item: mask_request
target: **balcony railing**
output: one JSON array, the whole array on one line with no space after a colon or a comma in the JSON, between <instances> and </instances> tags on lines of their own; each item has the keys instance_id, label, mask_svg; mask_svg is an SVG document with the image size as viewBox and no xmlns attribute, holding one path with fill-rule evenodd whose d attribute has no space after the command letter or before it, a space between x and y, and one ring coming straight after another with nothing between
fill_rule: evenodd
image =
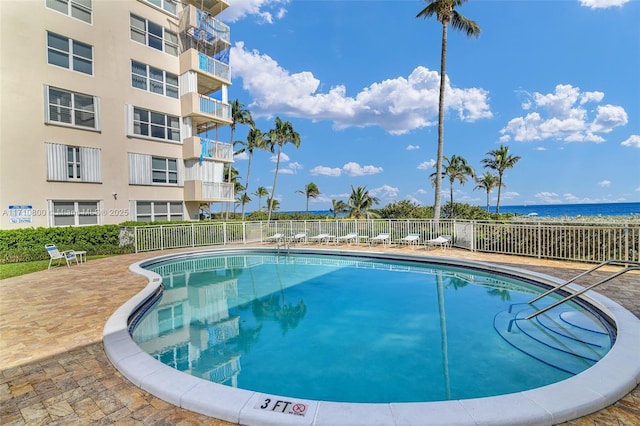
<instances>
[{"instance_id":1,"label":"balcony railing","mask_svg":"<svg viewBox=\"0 0 640 426\"><path fill-rule=\"evenodd\" d=\"M201 52L198 52L198 64L199 70L215 76L219 78L227 81L231 81L230 73L230 69L229 65L222 62L218 60L212 58Z\"/></svg>"},{"instance_id":2,"label":"balcony railing","mask_svg":"<svg viewBox=\"0 0 640 426\"><path fill-rule=\"evenodd\" d=\"M203 95L199 95L199 109L201 113L209 115L225 120L231 120L231 115L230 106L228 103L224 103L220 101Z\"/></svg>"},{"instance_id":3,"label":"balcony railing","mask_svg":"<svg viewBox=\"0 0 640 426\"><path fill-rule=\"evenodd\" d=\"M225 200L234 201L234 184L232 183L206 182L202 182L202 196L204 200Z\"/></svg>"},{"instance_id":4,"label":"balcony railing","mask_svg":"<svg viewBox=\"0 0 640 426\"><path fill-rule=\"evenodd\" d=\"M205 138L201 138L201 156L205 158L213 159L223 161L233 161L233 152L232 145L228 143L225 143L210 139Z\"/></svg>"}]
</instances>

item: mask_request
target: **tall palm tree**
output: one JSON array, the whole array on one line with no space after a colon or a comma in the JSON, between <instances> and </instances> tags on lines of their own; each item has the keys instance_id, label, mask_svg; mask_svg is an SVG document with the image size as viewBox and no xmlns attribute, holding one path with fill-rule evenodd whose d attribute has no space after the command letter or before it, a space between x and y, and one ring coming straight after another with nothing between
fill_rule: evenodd
<instances>
[{"instance_id":1,"label":"tall palm tree","mask_svg":"<svg viewBox=\"0 0 640 426\"><path fill-rule=\"evenodd\" d=\"M293 129L293 125L288 121L282 121L279 117L275 117L275 127L268 132L268 145L272 153L274 152L277 145L277 154L276 167L274 177L274 181L271 196L268 205L268 222L270 219L273 208L272 203L275 199L277 180L279 170L280 160L283 145L288 143L293 144L296 149L300 146L300 135Z\"/></svg>"},{"instance_id":2,"label":"tall palm tree","mask_svg":"<svg viewBox=\"0 0 640 426\"><path fill-rule=\"evenodd\" d=\"M348 212L349 209L348 204L341 200L334 200L336 199L332 200L332 207L330 211L333 215L334 220L337 216L339 214Z\"/></svg>"},{"instance_id":3,"label":"tall palm tree","mask_svg":"<svg viewBox=\"0 0 640 426\"><path fill-rule=\"evenodd\" d=\"M492 169L498 173L498 193L496 207L496 213L499 213L499 209L501 193L501 188L506 186L503 182L503 175L506 170L514 167L521 158L522 157L509 154L507 146L501 145L498 149L487 152L488 158L482 159L485 168Z\"/></svg>"},{"instance_id":4,"label":"tall palm tree","mask_svg":"<svg viewBox=\"0 0 640 426\"><path fill-rule=\"evenodd\" d=\"M446 163L443 172L443 176L447 176L449 178L450 188L450 200L452 212L450 216L454 217L454 206L453 202L454 186L455 181L458 180L462 186L467 181L467 177L474 177L475 173L474 169L470 166L464 158L456 155L453 155L450 159L446 156L442 157ZM438 174L434 173L431 176L433 180Z\"/></svg>"},{"instance_id":5,"label":"tall palm tree","mask_svg":"<svg viewBox=\"0 0 640 426\"><path fill-rule=\"evenodd\" d=\"M442 34L440 76L439 104L438 125L438 141L436 167L436 176L442 176L442 170L444 143L444 102L445 92L446 70L447 36L448 26L450 23L453 29L465 32L468 37L473 36L478 37L481 30L475 21L470 20L457 12L455 8L466 2L468 0L433 0L427 4L427 6L417 14L416 18L429 18L435 15L436 19L443 25ZM440 218L441 202L441 179L435 181L434 220Z\"/></svg>"},{"instance_id":6,"label":"tall palm tree","mask_svg":"<svg viewBox=\"0 0 640 426\"><path fill-rule=\"evenodd\" d=\"M352 218L364 218L375 215L375 214L369 210L375 205L379 204L379 199L370 195L366 188L362 186L355 188L351 185L351 194L348 201L349 217Z\"/></svg>"},{"instance_id":7,"label":"tall palm tree","mask_svg":"<svg viewBox=\"0 0 640 426\"><path fill-rule=\"evenodd\" d=\"M234 145L239 145L243 146L234 154L240 154L244 152L248 152L248 157L247 174L245 184L245 191L248 191L249 185L249 180L253 153L255 149L262 149L266 150L267 146L264 135L260 130L252 126L245 141L238 141L234 142ZM243 203L242 213L243 219L245 214L245 206Z\"/></svg>"},{"instance_id":8,"label":"tall palm tree","mask_svg":"<svg viewBox=\"0 0 640 426\"><path fill-rule=\"evenodd\" d=\"M243 192L239 199L240 202L242 207L242 219L244 222L245 216L245 205L250 202L252 201L245 189L245 192Z\"/></svg>"},{"instance_id":9,"label":"tall palm tree","mask_svg":"<svg viewBox=\"0 0 640 426\"><path fill-rule=\"evenodd\" d=\"M299 193L305 195L306 199L306 212L308 215L309 211L309 199L312 198L314 199L317 198L319 194L320 196L320 192L316 184L312 182L308 183L310 184L305 185L304 190L297 190L296 193Z\"/></svg>"},{"instance_id":10,"label":"tall palm tree","mask_svg":"<svg viewBox=\"0 0 640 426\"><path fill-rule=\"evenodd\" d=\"M236 127L236 124L245 124L254 127L254 123L249 110L245 108L244 104L237 99L235 99L230 104L231 108L231 112L230 137L230 144L233 144L234 140L234 135ZM226 219L228 219L229 209L229 203L227 203L226 215ZM227 180L227 183L231 183L231 180ZM231 178L231 175L228 176Z\"/></svg>"},{"instance_id":11,"label":"tall palm tree","mask_svg":"<svg viewBox=\"0 0 640 426\"><path fill-rule=\"evenodd\" d=\"M280 204L279 200L270 198L267 198L267 204L272 207L270 208L274 211L280 210L279 209L279 204Z\"/></svg>"},{"instance_id":12,"label":"tall palm tree","mask_svg":"<svg viewBox=\"0 0 640 426\"><path fill-rule=\"evenodd\" d=\"M269 194L268 190L265 187L259 186L256 190L252 195L254 195L258 197L259 205L259 212L261 209L261 198L264 197L268 196Z\"/></svg>"},{"instance_id":13,"label":"tall palm tree","mask_svg":"<svg viewBox=\"0 0 640 426\"><path fill-rule=\"evenodd\" d=\"M482 177L476 178L477 186L473 189L484 189L487 196L486 203L487 213L490 209L490 194L493 189L497 187L499 182L498 177L489 172L485 172Z\"/></svg>"}]
</instances>

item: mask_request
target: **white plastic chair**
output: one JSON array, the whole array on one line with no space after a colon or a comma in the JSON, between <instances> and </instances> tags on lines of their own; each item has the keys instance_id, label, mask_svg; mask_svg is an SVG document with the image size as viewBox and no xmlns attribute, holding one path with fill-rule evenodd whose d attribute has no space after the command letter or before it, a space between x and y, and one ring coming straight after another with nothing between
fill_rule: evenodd
<instances>
[{"instance_id":1,"label":"white plastic chair","mask_svg":"<svg viewBox=\"0 0 640 426\"><path fill-rule=\"evenodd\" d=\"M428 246L440 246L443 251L446 248L451 246L452 242L452 237L449 235L441 235L434 239L431 239L424 242Z\"/></svg>"},{"instance_id":2,"label":"white plastic chair","mask_svg":"<svg viewBox=\"0 0 640 426\"><path fill-rule=\"evenodd\" d=\"M45 247L50 257L49 266L48 264L48 269L50 269L53 260L58 260L58 267L63 259L65 260L68 267L70 267L71 262L75 261L77 266L79 263L76 254L74 250L63 251L59 251L55 244L46 244Z\"/></svg>"},{"instance_id":3,"label":"white plastic chair","mask_svg":"<svg viewBox=\"0 0 640 426\"><path fill-rule=\"evenodd\" d=\"M353 242L357 241L358 237L358 233L353 232L347 234L343 236L337 237L336 241L337 243L344 242Z\"/></svg>"},{"instance_id":4,"label":"white plastic chair","mask_svg":"<svg viewBox=\"0 0 640 426\"><path fill-rule=\"evenodd\" d=\"M388 244L390 241L390 233L380 233L380 234L374 237L369 240L370 245L377 243Z\"/></svg>"}]
</instances>

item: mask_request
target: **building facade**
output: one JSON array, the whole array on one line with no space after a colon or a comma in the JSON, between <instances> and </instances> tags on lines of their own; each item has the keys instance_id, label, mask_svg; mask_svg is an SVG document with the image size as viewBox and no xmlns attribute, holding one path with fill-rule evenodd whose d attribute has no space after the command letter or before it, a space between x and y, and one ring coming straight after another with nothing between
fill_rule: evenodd
<instances>
[{"instance_id":1,"label":"building facade","mask_svg":"<svg viewBox=\"0 0 640 426\"><path fill-rule=\"evenodd\" d=\"M200 205L234 200L233 184L224 182L224 167L233 161L232 145L219 141L219 131L232 123L228 91L231 81L229 63L230 29L215 17L229 5L223 0L1 0L0 5L0 210L0 228L71 226L120 223L128 220L147 221L199 219Z\"/></svg>"}]
</instances>

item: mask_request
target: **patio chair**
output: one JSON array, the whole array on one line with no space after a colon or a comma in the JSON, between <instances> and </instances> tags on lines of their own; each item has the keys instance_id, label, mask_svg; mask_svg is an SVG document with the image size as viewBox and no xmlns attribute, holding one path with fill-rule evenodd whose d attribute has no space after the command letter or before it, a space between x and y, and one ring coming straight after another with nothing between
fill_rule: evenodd
<instances>
[{"instance_id":1,"label":"patio chair","mask_svg":"<svg viewBox=\"0 0 640 426\"><path fill-rule=\"evenodd\" d=\"M419 244L420 234L415 233L411 233L406 236L398 240L398 244L405 245L415 245Z\"/></svg>"},{"instance_id":2,"label":"patio chair","mask_svg":"<svg viewBox=\"0 0 640 426\"><path fill-rule=\"evenodd\" d=\"M289 238L289 242L293 244L293 243L300 242L305 242L307 238L307 232L299 232Z\"/></svg>"},{"instance_id":3,"label":"patio chair","mask_svg":"<svg viewBox=\"0 0 640 426\"><path fill-rule=\"evenodd\" d=\"M315 242L320 243L324 241L328 244L330 240L334 238L335 237L331 235L326 233L322 233L315 236L309 237L308 240L310 242Z\"/></svg>"},{"instance_id":4,"label":"patio chair","mask_svg":"<svg viewBox=\"0 0 640 426\"><path fill-rule=\"evenodd\" d=\"M354 232L347 234L343 236L337 237L336 242L336 243L347 242L345 243L353 242L357 242L359 237L358 238L358 233Z\"/></svg>"},{"instance_id":5,"label":"patio chair","mask_svg":"<svg viewBox=\"0 0 640 426\"><path fill-rule=\"evenodd\" d=\"M371 245L377 243L385 244L389 244L390 242L390 233L379 233L377 236L373 237L369 240L369 244Z\"/></svg>"},{"instance_id":6,"label":"patio chair","mask_svg":"<svg viewBox=\"0 0 640 426\"><path fill-rule=\"evenodd\" d=\"M447 249L445 248L451 247L452 241L452 237L449 235L441 235L434 239L430 239L424 242L427 247L435 247L440 246L442 250Z\"/></svg>"},{"instance_id":7,"label":"patio chair","mask_svg":"<svg viewBox=\"0 0 640 426\"><path fill-rule=\"evenodd\" d=\"M275 242L279 244L279 243L283 241L285 237L283 233L277 233L273 235L266 238L265 237L265 242Z\"/></svg>"},{"instance_id":8,"label":"patio chair","mask_svg":"<svg viewBox=\"0 0 640 426\"><path fill-rule=\"evenodd\" d=\"M65 260L68 267L70 267L70 263L74 261L76 262L76 265L78 265L78 259L74 250L63 251L59 251L55 244L46 244L45 247L50 257L49 266L48 264L48 269L50 269L53 260L58 260L58 267L63 259Z\"/></svg>"}]
</instances>

